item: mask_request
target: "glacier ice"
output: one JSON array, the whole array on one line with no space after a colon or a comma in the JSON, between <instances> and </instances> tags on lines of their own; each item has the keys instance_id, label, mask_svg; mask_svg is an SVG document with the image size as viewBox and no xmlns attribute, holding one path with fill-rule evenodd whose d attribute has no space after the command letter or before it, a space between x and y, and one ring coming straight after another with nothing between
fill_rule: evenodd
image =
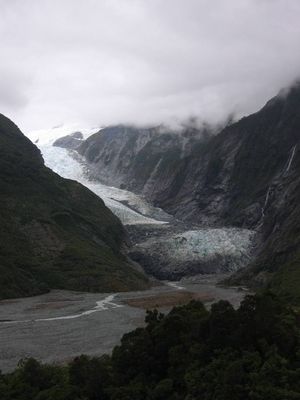
<instances>
[{"instance_id":1,"label":"glacier ice","mask_svg":"<svg viewBox=\"0 0 300 400\"><path fill-rule=\"evenodd\" d=\"M102 198L108 208L119 217L123 224L127 225L138 224L163 224L167 222L159 221L148 216L154 208L139 196L125 190L107 186L98 182L89 180L86 176L85 170L86 166L80 160L79 156L75 157L72 156L72 151L57 147L53 147L52 144L57 138L72 133L76 128L75 126L69 126L31 132L27 135L38 146L42 153L46 166L51 169L62 177L78 181ZM82 132L85 138L99 129L77 129ZM129 205L122 204L124 202Z\"/></svg>"},{"instance_id":2,"label":"glacier ice","mask_svg":"<svg viewBox=\"0 0 300 400\"><path fill-rule=\"evenodd\" d=\"M187 231L179 234L173 234L160 238L152 238L135 245L131 252L131 256L142 264L147 272L161 279L177 279L187 275L193 275L199 273L218 273L231 272L245 266L250 260L253 240L255 232L247 229L231 228L203 228L203 229Z\"/></svg>"},{"instance_id":3,"label":"glacier ice","mask_svg":"<svg viewBox=\"0 0 300 400\"><path fill-rule=\"evenodd\" d=\"M246 229L230 228L203 228L174 234L167 230L165 234L159 237L153 237L141 243L135 245L132 250L131 256L142 264L149 273L158 272L155 276L165 279L171 279L194 273L211 273L232 271L244 266L250 261L254 232ZM73 127L57 128L46 131L37 131L27 136L35 141L42 153L47 166L63 177L78 181L102 198L106 205L119 217L123 224L128 225L150 224L164 226L169 220L159 216L164 215L163 211L150 205L140 196L128 191L105 185L97 181L93 181L88 178L88 167L81 157L75 152L62 148L52 146L54 140L75 130L80 130L86 137L93 133L93 130L84 130Z\"/></svg>"}]
</instances>

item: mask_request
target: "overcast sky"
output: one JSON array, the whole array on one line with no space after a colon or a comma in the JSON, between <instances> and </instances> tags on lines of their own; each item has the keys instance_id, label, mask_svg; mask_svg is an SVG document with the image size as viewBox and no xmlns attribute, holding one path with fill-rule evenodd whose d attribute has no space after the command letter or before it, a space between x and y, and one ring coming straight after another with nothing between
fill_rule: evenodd
<instances>
[{"instance_id":1,"label":"overcast sky","mask_svg":"<svg viewBox=\"0 0 300 400\"><path fill-rule=\"evenodd\" d=\"M87 126L101 126L118 122L154 123L179 121L193 115L209 121L218 121L233 112L237 115L245 115L257 110L281 88L291 84L300 74L300 0L0 0L0 111L14 120L23 131L49 127L61 124L78 123Z\"/></svg>"}]
</instances>

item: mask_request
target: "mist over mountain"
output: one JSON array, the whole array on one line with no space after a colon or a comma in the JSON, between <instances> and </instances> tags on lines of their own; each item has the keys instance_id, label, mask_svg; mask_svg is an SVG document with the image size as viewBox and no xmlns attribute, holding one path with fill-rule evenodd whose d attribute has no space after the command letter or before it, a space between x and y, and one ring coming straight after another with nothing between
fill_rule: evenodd
<instances>
[{"instance_id":1,"label":"mist over mountain","mask_svg":"<svg viewBox=\"0 0 300 400\"><path fill-rule=\"evenodd\" d=\"M19 124L24 132L64 124L79 123L84 126L96 126L100 127L122 123L158 125L162 123L176 125L192 115L210 123L222 122L232 113L237 119L254 112L283 87L287 87L299 76L300 66L299 46L300 36L299 20L300 4L293 0L260 1L256 0L228 1L190 0L187 5L183 0L119 1L44 0L40 2L34 0L9 2L2 0L0 22L1 29L0 104L1 110Z\"/></svg>"},{"instance_id":2,"label":"mist over mountain","mask_svg":"<svg viewBox=\"0 0 300 400\"><path fill-rule=\"evenodd\" d=\"M0 400L300 400L300 2L296 0L10 0L0 1Z\"/></svg>"}]
</instances>

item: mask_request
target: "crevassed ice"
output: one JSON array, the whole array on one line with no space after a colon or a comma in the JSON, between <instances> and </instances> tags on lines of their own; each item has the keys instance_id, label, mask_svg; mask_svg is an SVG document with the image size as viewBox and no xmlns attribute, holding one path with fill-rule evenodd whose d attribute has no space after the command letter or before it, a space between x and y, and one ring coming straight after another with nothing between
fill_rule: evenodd
<instances>
[{"instance_id":1,"label":"crevassed ice","mask_svg":"<svg viewBox=\"0 0 300 400\"><path fill-rule=\"evenodd\" d=\"M253 231L247 229L229 228L208 228L199 230L185 232L181 234L173 235L163 240L157 239L148 241L140 244L139 246L150 250L169 260L183 261L188 260L209 260L217 255L239 257L248 256L254 234Z\"/></svg>"}]
</instances>

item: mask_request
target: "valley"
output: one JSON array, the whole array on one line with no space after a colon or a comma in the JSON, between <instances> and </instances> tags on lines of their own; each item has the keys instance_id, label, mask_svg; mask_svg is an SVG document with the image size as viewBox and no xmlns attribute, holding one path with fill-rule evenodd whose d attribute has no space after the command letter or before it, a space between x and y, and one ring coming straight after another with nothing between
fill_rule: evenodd
<instances>
[{"instance_id":1,"label":"valley","mask_svg":"<svg viewBox=\"0 0 300 400\"><path fill-rule=\"evenodd\" d=\"M37 143L42 153L46 166L64 178L79 182L103 199L107 207L120 218L127 231L127 251L131 259L138 261L151 279L152 288L141 291L94 293L54 290L39 296L4 300L0 301L0 369L4 372L14 369L20 359L32 356L44 362L64 363L81 354L98 355L109 353L119 342L124 333L144 325L145 309L157 308L163 312L168 312L173 306L185 304L191 300L202 300L208 308L213 303L221 299L227 299L237 308L247 291L238 287L223 287L217 284L231 273L249 262L253 248L254 232L247 229L222 227L211 229L188 222L181 221L151 204L141 196L126 190L106 185L90 178L87 164L78 154L71 150L53 146L54 137L46 143L39 139Z\"/></svg>"},{"instance_id":2,"label":"valley","mask_svg":"<svg viewBox=\"0 0 300 400\"><path fill-rule=\"evenodd\" d=\"M147 274L155 278L177 280L183 277L197 274L220 273L234 272L248 264L251 259L251 254L254 248L255 232L248 229L224 227L211 228L190 222L184 222L167 213L160 208L154 207L142 196L126 190L106 185L95 179L91 179L91 173L85 159L73 150L54 146L52 140L47 143L39 145L46 165L62 177L75 180L81 183L103 199L106 205L114 214L118 216L127 229L130 241L129 253L130 258L142 265Z\"/></svg>"},{"instance_id":3,"label":"valley","mask_svg":"<svg viewBox=\"0 0 300 400\"><path fill-rule=\"evenodd\" d=\"M293 85L281 91L256 112L222 126L197 125L186 125L177 131L165 126L140 127L132 125L122 125L107 126L83 140L76 142L75 152L85 163L88 179L131 191L172 216L172 221L159 227L150 224L145 228L133 225L129 226L134 246L131 256L142 264L146 270L160 278L178 279L191 269L193 273L210 271L212 266L208 265L205 252L195 253L193 246L189 247L187 238L198 237L206 243L206 248L216 249L214 241L220 228L226 245L213 254L213 272L229 270L234 273L228 282L235 285L248 285L254 290L267 288L295 304L300 302L299 288L300 280L299 266L300 252L299 219L300 189L299 171L300 167L299 144L300 120L299 116L300 98L300 83L296 80ZM170 252L165 249L165 242L176 256L176 269L169 268L174 264ZM225 236L234 237L234 232L241 236L237 246ZM180 256L189 248L188 268ZM224 255L230 247L230 263L226 262ZM162 260L167 276L157 267ZM238 261L231 258L239 253ZM163 258L156 257L161 251ZM251 238L247 243L246 237Z\"/></svg>"},{"instance_id":4,"label":"valley","mask_svg":"<svg viewBox=\"0 0 300 400\"><path fill-rule=\"evenodd\" d=\"M300 1L118 0L107 1L55 0L0 1L1 60L0 71L0 400L300 400Z\"/></svg>"},{"instance_id":5,"label":"valley","mask_svg":"<svg viewBox=\"0 0 300 400\"><path fill-rule=\"evenodd\" d=\"M282 156L269 172L259 169L255 189L246 178L256 162L249 158L243 163L243 148L245 139L236 132L240 125L254 124L250 121L260 118L259 113L270 113L270 104L262 111L226 128L215 136L204 135L202 131L196 132L170 133L123 127L109 128L95 132L65 136L57 142L64 146L53 145L64 133L58 128L44 135L40 132L28 136L38 147L41 154L29 143L25 144L40 157L36 171L43 171L56 184L49 187L59 202L50 205L54 210L39 219L32 213L33 222L28 223L26 218L21 219L21 232L29 236L34 249L44 240L43 249L48 249L51 237L53 250L60 258L65 252L60 240L67 242L77 230L91 241L93 251L106 253L108 244L117 256L111 267L107 268L105 256L95 263L89 251L77 258L77 240L68 257L68 263L61 261L53 266L62 275L58 284L49 272L44 273L41 261L37 276L43 283L39 292L25 292L26 296L37 294L33 297L6 295L0 303L0 369L5 372L13 370L20 359L32 356L43 362L64 363L83 353L92 356L99 356L111 352L126 332L145 325L145 310L155 308L167 314L173 307L186 304L193 300L201 300L207 308L220 300L228 300L236 309L250 289L245 286L255 286L260 281L267 288L268 266L260 272L258 266L266 255L280 253L281 260L285 260L284 251L291 257L297 249L297 236L293 251L289 252L290 241L286 240L287 249L283 251L282 230L297 229L297 217L284 219L286 214L285 203L296 201L298 182L296 172L298 165L297 145L287 144ZM55 186L78 185L89 196L80 201L80 210L74 209L77 193L56 192ZM95 233L107 220L113 222L95 238ZM87 211L93 213L84 224L82 217ZM96 271L94 276L86 267L86 261ZM30 178L35 186L34 169ZM44 230L53 225L53 233ZM286 279L281 279L279 285L286 285ZM139 169L140 159L144 162L143 169ZM118 236L116 244L109 239ZM42 259L46 254L35 252ZM87 278L81 279L80 274L87 274ZM294 279L295 293L299 292ZM90 197L95 203L85 201ZM248 152L252 145L247 143ZM70 276L70 283L64 276ZM235 188L239 181L239 191ZM78 272L74 275L74 265Z\"/></svg>"},{"instance_id":6,"label":"valley","mask_svg":"<svg viewBox=\"0 0 300 400\"><path fill-rule=\"evenodd\" d=\"M42 154L12 124L12 132L19 136L20 153L9 147L8 162L2 171L4 183L8 174L30 184L33 192L37 193L36 202L30 200L29 205L32 213L15 220L13 212L8 215L20 231L20 238L29 237L34 258L26 278L35 291L30 287L24 291L24 282L18 277L18 285L13 286L14 292L5 292L5 285L0 303L0 369L6 372L15 369L20 358L32 356L43 362L64 363L83 353L94 356L110 353L126 332L145 325L145 310L155 308L167 314L174 306L187 304L192 300L201 300L207 308L220 300L228 300L236 309L251 290L245 287L278 287L284 294L291 285L285 277L285 271L261 263L268 257L268 264L279 255L282 264L297 254L297 207L292 207L298 199L298 155L294 137L288 142L274 166L272 157L267 159L268 145L255 129L262 118L274 113L273 107L283 107L281 100L275 99L267 104L261 111L226 128L216 135L186 131L181 134L119 126L85 134L80 138L67 136L59 140L63 147L52 144L64 134L58 127L50 134L29 135ZM261 154L253 151L252 139L253 131L261 142ZM15 188L12 180L6 185L7 195L6 204L10 205L11 193ZM25 169L10 169L22 154L24 158ZM3 131L8 137L8 145L15 140L3 119ZM23 140L36 164L31 167L32 161L23 150ZM298 294L297 278L293 280L295 291L288 294L295 299ZM23 260L17 257L14 264L24 273ZM47 200L40 194L46 181L46 192L51 194ZM46 177L39 186L35 186L40 174ZM32 285L32 276L37 277L40 286ZM280 148L281 137L278 131L276 149ZM287 211L285 204L294 213L285 218ZM282 232L290 234L292 238L283 239ZM81 253L81 244L90 246ZM296 270L288 278L298 277ZM248 156L252 150L257 160ZM75 186L85 197L74 191ZM287 100L284 110L291 106ZM68 187L73 188L67 193L63 190ZM251 175L256 170L256 181ZM3 214L3 222L8 216Z\"/></svg>"},{"instance_id":7,"label":"valley","mask_svg":"<svg viewBox=\"0 0 300 400\"><path fill-rule=\"evenodd\" d=\"M247 291L236 288L224 288L216 285L217 281L225 276L205 275L190 278L186 278L178 282L165 282L145 291L108 294L63 291L55 290L45 295L0 301L0 368L4 373L13 370L21 358L32 357L44 362L64 363L83 353L93 356L109 353L117 345L124 334L138 327L144 326L145 312L147 308L157 308L162 312L168 312L173 306L183 304L193 299L201 300L209 307L212 303L225 298L237 307Z\"/></svg>"}]
</instances>

